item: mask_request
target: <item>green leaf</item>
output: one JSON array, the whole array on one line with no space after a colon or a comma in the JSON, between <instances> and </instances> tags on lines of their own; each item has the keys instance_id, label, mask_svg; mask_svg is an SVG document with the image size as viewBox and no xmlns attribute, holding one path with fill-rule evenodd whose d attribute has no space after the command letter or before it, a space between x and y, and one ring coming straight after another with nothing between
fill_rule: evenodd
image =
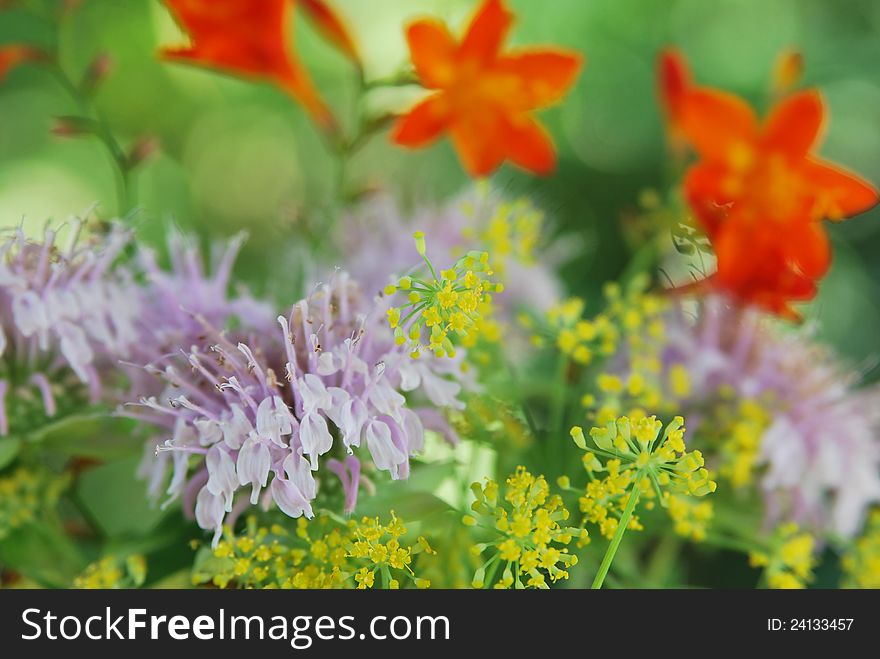
<instances>
[{"instance_id":1,"label":"green leaf","mask_svg":"<svg viewBox=\"0 0 880 659\"><path fill-rule=\"evenodd\" d=\"M86 567L86 561L74 544L59 530L48 525L39 523L30 523L16 529L0 542L0 563L46 586L61 587L69 587L74 577Z\"/></svg>"},{"instance_id":2,"label":"green leaf","mask_svg":"<svg viewBox=\"0 0 880 659\"><path fill-rule=\"evenodd\" d=\"M112 538L128 534L141 535L153 530L167 512L151 505L146 494L146 484L135 476L139 458L134 456L129 458L108 463L81 473L77 490L79 500L85 511L107 536Z\"/></svg>"},{"instance_id":3,"label":"green leaf","mask_svg":"<svg viewBox=\"0 0 880 659\"><path fill-rule=\"evenodd\" d=\"M89 458L104 460L133 455L141 451L141 444L133 439L133 431L135 424L133 420L106 414L87 414L71 416L47 425L30 435L29 441L39 444L39 449L74 457Z\"/></svg>"},{"instance_id":4,"label":"green leaf","mask_svg":"<svg viewBox=\"0 0 880 659\"><path fill-rule=\"evenodd\" d=\"M2 469L11 463L19 453L22 444L20 439L16 437L8 437L6 438L0 438L0 469Z\"/></svg>"},{"instance_id":5,"label":"green leaf","mask_svg":"<svg viewBox=\"0 0 880 659\"><path fill-rule=\"evenodd\" d=\"M359 498L357 511L357 515L378 516L386 522L392 509L405 522L412 522L421 521L432 516L454 510L445 501L432 494L424 492L401 492L395 487L399 482L386 484L383 495L367 498Z\"/></svg>"},{"instance_id":6,"label":"green leaf","mask_svg":"<svg viewBox=\"0 0 880 659\"><path fill-rule=\"evenodd\" d=\"M405 481L401 483L407 490L413 490L427 492L432 492L437 489L444 480L455 475L455 471L457 466L455 462L451 460L445 460L441 462L429 463L425 463L414 461L411 464L411 472L409 478Z\"/></svg>"}]
</instances>

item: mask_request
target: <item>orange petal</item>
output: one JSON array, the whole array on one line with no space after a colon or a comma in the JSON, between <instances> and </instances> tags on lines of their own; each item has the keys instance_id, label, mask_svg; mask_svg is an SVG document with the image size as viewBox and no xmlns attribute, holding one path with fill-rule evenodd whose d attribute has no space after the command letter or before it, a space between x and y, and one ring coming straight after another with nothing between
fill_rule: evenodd
<instances>
[{"instance_id":1,"label":"orange petal","mask_svg":"<svg viewBox=\"0 0 880 659\"><path fill-rule=\"evenodd\" d=\"M684 95L681 100L681 127L684 134L693 147L702 157L714 160L725 161L729 160L731 149L739 145L747 145L754 142L757 132L757 119L753 110L744 100L732 94L707 88L697 88Z\"/></svg>"},{"instance_id":2,"label":"orange petal","mask_svg":"<svg viewBox=\"0 0 880 659\"><path fill-rule=\"evenodd\" d=\"M298 0L319 31L348 58L360 66L360 57L357 48L349 30L333 9L323 0Z\"/></svg>"},{"instance_id":3,"label":"orange petal","mask_svg":"<svg viewBox=\"0 0 880 659\"><path fill-rule=\"evenodd\" d=\"M667 49L660 53L658 61L658 93L661 106L666 116L667 128L667 139L674 156L680 160L684 157L687 145L687 140L681 125L682 119L682 102L686 95L693 87L690 72L683 55L675 49Z\"/></svg>"},{"instance_id":4,"label":"orange petal","mask_svg":"<svg viewBox=\"0 0 880 659\"><path fill-rule=\"evenodd\" d=\"M800 159L807 155L817 141L824 119L824 105L820 94L815 90L808 90L790 96L776 104L765 121L763 129L763 140L767 147L784 153L793 159Z\"/></svg>"},{"instance_id":5,"label":"orange petal","mask_svg":"<svg viewBox=\"0 0 880 659\"><path fill-rule=\"evenodd\" d=\"M681 105L686 93L692 88L691 75L685 59L681 53L675 49L669 48L662 51L658 59L658 92L661 103L671 122L676 123L680 121Z\"/></svg>"},{"instance_id":6,"label":"orange petal","mask_svg":"<svg viewBox=\"0 0 880 659\"><path fill-rule=\"evenodd\" d=\"M290 33L291 2L287 0L266 0L256 3L250 0L164 0L166 4L189 35L192 43L190 47L163 50L163 56L167 59L182 61L245 77L272 82L288 93L304 107L318 124L325 130L336 131L336 121L305 70L293 54Z\"/></svg>"},{"instance_id":7,"label":"orange petal","mask_svg":"<svg viewBox=\"0 0 880 659\"><path fill-rule=\"evenodd\" d=\"M392 139L396 144L411 148L416 148L425 146L437 139L449 127L449 114L447 110L446 103L441 94L435 94L419 103L397 121L392 133Z\"/></svg>"},{"instance_id":8,"label":"orange petal","mask_svg":"<svg viewBox=\"0 0 880 659\"><path fill-rule=\"evenodd\" d=\"M700 163L692 166L688 171L684 183L684 192L689 204L697 217L703 229L711 238L718 229L720 224L728 213L728 205L732 200L728 199L724 191L724 181L727 176L725 169L713 164Z\"/></svg>"},{"instance_id":9,"label":"orange petal","mask_svg":"<svg viewBox=\"0 0 880 659\"><path fill-rule=\"evenodd\" d=\"M827 270L830 254L824 233L814 231L819 227L799 227L795 233L780 232L777 227L765 223L757 225L741 221L732 213L713 243L716 253L718 266L713 281L717 287L743 302L760 306L786 318L797 319L797 314L790 306L790 302L812 300L817 290L815 280Z\"/></svg>"},{"instance_id":10,"label":"orange petal","mask_svg":"<svg viewBox=\"0 0 880 659\"><path fill-rule=\"evenodd\" d=\"M236 73L257 76L278 76L285 72L289 65L288 42L288 33L291 4L288 0L265 0L258 5L250 0L164 0L166 4L191 39L192 47L172 50L167 54L200 61L204 65Z\"/></svg>"},{"instance_id":11,"label":"orange petal","mask_svg":"<svg viewBox=\"0 0 880 659\"><path fill-rule=\"evenodd\" d=\"M484 0L468 27L459 52L463 59L475 59L482 62L487 62L493 60L499 51L513 22L513 14L506 8L501 0Z\"/></svg>"},{"instance_id":12,"label":"orange petal","mask_svg":"<svg viewBox=\"0 0 880 659\"><path fill-rule=\"evenodd\" d=\"M454 62L457 46L446 25L438 21L430 20L423 20L412 23L408 28L406 35L414 67L423 85L429 88L442 88L449 84L454 74Z\"/></svg>"},{"instance_id":13,"label":"orange petal","mask_svg":"<svg viewBox=\"0 0 880 659\"><path fill-rule=\"evenodd\" d=\"M467 116L458 118L451 126L451 133L456 150L465 168L472 177L485 177L500 166L509 150L506 120L496 109L488 108L478 108Z\"/></svg>"},{"instance_id":14,"label":"orange petal","mask_svg":"<svg viewBox=\"0 0 880 659\"><path fill-rule=\"evenodd\" d=\"M759 253L759 246L752 232L741 228L736 222L729 222L718 232L712 241L712 245L715 251L717 262L717 279L720 285L742 297L744 286L760 266L762 257Z\"/></svg>"},{"instance_id":15,"label":"orange petal","mask_svg":"<svg viewBox=\"0 0 880 659\"><path fill-rule=\"evenodd\" d=\"M522 109L534 109L548 106L559 101L574 82L581 68L583 60L581 54L561 49L543 49L523 52L504 57L501 66L502 70L507 71L519 78L522 88L522 98L516 98L516 104Z\"/></svg>"},{"instance_id":16,"label":"orange petal","mask_svg":"<svg viewBox=\"0 0 880 659\"><path fill-rule=\"evenodd\" d=\"M798 228L797 232L789 237L784 238L783 246L789 259L799 272L809 279L818 279L826 273L830 265L831 259L831 248L825 231L819 223L812 223Z\"/></svg>"},{"instance_id":17,"label":"orange petal","mask_svg":"<svg viewBox=\"0 0 880 659\"><path fill-rule=\"evenodd\" d=\"M825 218L838 221L863 212L875 206L878 201L878 190L868 182L854 174L829 162L816 159L807 159L803 174L811 186L815 197L815 215L817 219Z\"/></svg>"},{"instance_id":18,"label":"orange petal","mask_svg":"<svg viewBox=\"0 0 880 659\"><path fill-rule=\"evenodd\" d=\"M516 164L526 170L538 175L547 175L555 169L556 161L555 149L550 135L542 125L532 119L528 119L520 125L508 125L507 155Z\"/></svg>"}]
</instances>

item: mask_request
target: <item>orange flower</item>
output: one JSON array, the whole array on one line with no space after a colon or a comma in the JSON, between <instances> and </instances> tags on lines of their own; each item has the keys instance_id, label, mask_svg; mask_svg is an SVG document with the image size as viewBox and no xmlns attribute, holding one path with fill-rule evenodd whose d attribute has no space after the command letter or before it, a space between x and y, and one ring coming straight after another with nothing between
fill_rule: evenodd
<instances>
[{"instance_id":1,"label":"orange flower","mask_svg":"<svg viewBox=\"0 0 880 659\"><path fill-rule=\"evenodd\" d=\"M192 46L163 49L162 54L168 59L204 66L241 76L271 82L293 96L319 124L327 128L335 127L335 119L315 88L308 74L293 54L289 29L294 2L290 0L164 0L191 38ZM314 14L314 18L323 31L334 36L334 41L350 56L356 56L353 43L334 13L320 0L306 0L303 7Z\"/></svg>"},{"instance_id":2,"label":"orange flower","mask_svg":"<svg viewBox=\"0 0 880 659\"><path fill-rule=\"evenodd\" d=\"M827 272L831 258L830 246L821 220L840 220L865 211L878 202L878 191L864 180L813 154L826 114L821 95L813 89L786 96L760 121L750 106L736 95L692 84L682 58L674 53L665 53L661 60L661 96L673 130L679 132L699 157L686 173L684 188L686 198L716 251L718 266L710 282L744 302L757 304L783 315L794 316L789 302L812 299L816 292L816 282Z\"/></svg>"},{"instance_id":3,"label":"orange flower","mask_svg":"<svg viewBox=\"0 0 880 659\"><path fill-rule=\"evenodd\" d=\"M555 166L555 148L547 132L532 116L534 110L546 107L558 101L573 83L581 67L582 58L574 52L552 48L531 49L505 53L501 50L514 16L504 6L501 0L484 0L460 42L456 41L443 23L431 19L414 22L407 28L407 38L415 70L424 86L437 91L419 103L398 121L392 137L397 144L412 148L426 146L448 131L466 170L473 176L486 176L508 159L525 169L538 174L548 174Z\"/></svg>"},{"instance_id":4,"label":"orange flower","mask_svg":"<svg viewBox=\"0 0 880 659\"><path fill-rule=\"evenodd\" d=\"M328 40L356 65L360 66L360 57L356 45L349 31L333 10L322 0L299 0L301 5L317 28L324 36Z\"/></svg>"}]
</instances>

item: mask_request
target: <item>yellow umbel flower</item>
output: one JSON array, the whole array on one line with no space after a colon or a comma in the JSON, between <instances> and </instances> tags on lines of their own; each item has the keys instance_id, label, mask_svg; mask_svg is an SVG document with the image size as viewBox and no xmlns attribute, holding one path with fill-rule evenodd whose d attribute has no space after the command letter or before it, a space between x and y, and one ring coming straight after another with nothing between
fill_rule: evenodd
<instances>
[{"instance_id":1,"label":"yellow umbel flower","mask_svg":"<svg viewBox=\"0 0 880 659\"><path fill-rule=\"evenodd\" d=\"M325 513L312 520L299 519L294 534L278 524L267 527L258 526L255 517L248 518L245 533L236 537L227 527L223 539L214 550L203 555L197 562L193 575L194 584L209 582L218 587L322 589L333 588L399 588L402 579L419 588L426 588L431 584L415 574L413 567L416 555L435 553L426 539L420 536L413 545L401 543L407 532L404 522L391 511L389 523L383 525L378 518L365 517L360 520L339 520Z\"/></svg>"},{"instance_id":2,"label":"yellow umbel flower","mask_svg":"<svg viewBox=\"0 0 880 659\"><path fill-rule=\"evenodd\" d=\"M869 516L867 524L862 536L855 540L843 556L842 565L844 572L843 587L850 588L880 589L880 509L874 509Z\"/></svg>"},{"instance_id":3,"label":"yellow umbel flower","mask_svg":"<svg viewBox=\"0 0 880 659\"><path fill-rule=\"evenodd\" d=\"M711 505L700 506L690 499L714 492L716 486L703 466L703 458L699 451L685 452L683 419L677 416L660 436L663 425L655 416L633 418L621 417L612 421L604 428L593 428L590 433L594 446L589 448L583 430L576 425L571 431L572 440L584 453L582 461L589 480L578 502L586 523L598 525L600 534L610 540L615 536L632 492L638 489L638 496L644 499L646 508L653 508L655 500L659 500L676 523L676 532L694 539L704 539L706 525L712 516ZM626 517L627 528L638 531L643 527L632 509Z\"/></svg>"},{"instance_id":4,"label":"yellow umbel flower","mask_svg":"<svg viewBox=\"0 0 880 659\"><path fill-rule=\"evenodd\" d=\"M603 428L594 427L589 433L596 447L589 451L607 459L606 468L615 462L618 466L615 470L636 472L639 483L644 478L648 478L656 495L663 501L667 492L701 496L715 491L716 483L710 478L700 451L686 452L684 440L684 419L678 415L667 426L662 435L663 425L655 416L642 416L631 419L623 415ZM586 452L587 448L582 428L576 427L570 432L577 446Z\"/></svg>"},{"instance_id":5,"label":"yellow umbel flower","mask_svg":"<svg viewBox=\"0 0 880 659\"><path fill-rule=\"evenodd\" d=\"M577 447L584 451L583 462L589 481L579 502L586 522L597 524L602 535L611 541L593 583L593 588L601 588L626 529L642 529L635 511L641 497L645 500L645 508L653 508L656 499L668 509L672 497L682 495L700 497L715 491L716 485L705 468L699 451L687 452L684 441L684 419L677 416L660 435L664 425L653 416L640 415L631 419L625 416L609 422L605 428L594 427L589 434L595 446L589 447L582 428L574 426L570 434ZM685 517L680 501L673 499L674 513L683 521ZM699 514L704 518L710 517L704 508ZM693 526L689 530L693 536Z\"/></svg>"},{"instance_id":6,"label":"yellow umbel flower","mask_svg":"<svg viewBox=\"0 0 880 659\"><path fill-rule=\"evenodd\" d=\"M141 555L137 554L122 558L109 555L87 566L83 573L74 579L73 587L77 589L125 589L141 587L146 578L147 568L145 558Z\"/></svg>"},{"instance_id":7,"label":"yellow umbel flower","mask_svg":"<svg viewBox=\"0 0 880 659\"><path fill-rule=\"evenodd\" d=\"M474 556L489 556L475 572L472 583L473 587L518 588L549 588L548 579L551 583L569 577L568 569L577 563L577 557L569 552L567 546L574 538L587 538L584 530L560 525L570 516L560 496L552 493L544 476L535 477L523 467L519 467L505 482L503 497L498 483L488 478L483 486L478 482L470 485L476 499L471 506L474 515L466 515L463 521L468 526L477 527L493 536L491 540L473 545Z\"/></svg>"},{"instance_id":8,"label":"yellow umbel flower","mask_svg":"<svg viewBox=\"0 0 880 659\"><path fill-rule=\"evenodd\" d=\"M408 344L414 359L426 348L439 357L455 355L455 341L471 346L481 335L495 340L499 334L498 325L490 320L492 293L500 293L504 286L489 279L493 274L488 252L468 252L449 269L441 271L439 275L426 254L423 232L415 232L416 247L429 271L430 277L405 276L385 288L384 293L389 296L406 291L406 304L388 309L389 323L395 333L395 340L400 345Z\"/></svg>"},{"instance_id":9,"label":"yellow umbel flower","mask_svg":"<svg viewBox=\"0 0 880 659\"><path fill-rule=\"evenodd\" d=\"M491 216L482 228L466 227L462 233L464 238L469 241L478 241L497 257L499 271L503 271L507 261L514 260L524 264L534 263L536 251L539 245L545 222L544 213L533 205L528 198L523 197L510 201L503 200L495 205ZM466 215L474 215L473 204L469 204L463 208ZM481 191L484 199L477 201L486 201L489 190Z\"/></svg>"},{"instance_id":10,"label":"yellow umbel flower","mask_svg":"<svg viewBox=\"0 0 880 659\"><path fill-rule=\"evenodd\" d=\"M775 589L798 589L803 588L814 579L813 571L816 562L814 558L815 540L810 533L801 531L795 523L787 523L777 527L765 551L754 551L749 554L750 566L763 568L768 587Z\"/></svg>"},{"instance_id":11,"label":"yellow umbel flower","mask_svg":"<svg viewBox=\"0 0 880 659\"><path fill-rule=\"evenodd\" d=\"M597 355L608 356L616 350L620 339L620 330L607 315L602 314L590 320L581 319L585 305L581 298L570 298L550 308L546 315L546 326L541 331L549 335L550 339L562 353L578 364L585 365L592 363ZM533 343L544 344L546 339L539 334L533 339Z\"/></svg>"}]
</instances>

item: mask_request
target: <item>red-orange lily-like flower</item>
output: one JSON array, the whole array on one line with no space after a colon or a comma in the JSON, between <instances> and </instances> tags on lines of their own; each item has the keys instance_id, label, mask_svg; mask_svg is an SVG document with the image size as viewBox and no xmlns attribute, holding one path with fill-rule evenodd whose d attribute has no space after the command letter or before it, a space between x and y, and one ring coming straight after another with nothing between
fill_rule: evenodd
<instances>
[{"instance_id":1,"label":"red-orange lily-like flower","mask_svg":"<svg viewBox=\"0 0 880 659\"><path fill-rule=\"evenodd\" d=\"M782 315L796 316L789 303L814 298L817 281L827 272L832 255L822 219L840 220L864 211L878 203L878 192L870 183L814 154L826 114L821 95L813 89L784 96L761 121L747 103L733 94L693 84L683 59L675 52L666 52L660 61L661 99L669 117L670 129L696 151L699 160L688 169L684 183L685 196L717 254L717 271L708 282L744 302L756 304Z\"/></svg>"},{"instance_id":2,"label":"red-orange lily-like flower","mask_svg":"<svg viewBox=\"0 0 880 659\"><path fill-rule=\"evenodd\" d=\"M398 145L414 148L428 145L445 133L449 133L465 169L473 176L486 176L506 160L537 174L548 174L555 166L556 158L553 142L544 127L533 118L533 112L557 102L573 83L581 67L582 59L577 53L557 48L534 48L504 53L502 47L514 17L500 0L484 0L459 43L441 21L427 19L410 24L406 34L415 70L423 86L436 91L414 107L398 121L391 137Z\"/></svg>"},{"instance_id":3,"label":"red-orange lily-like flower","mask_svg":"<svg viewBox=\"0 0 880 659\"><path fill-rule=\"evenodd\" d=\"M295 0L164 0L191 39L191 46L162 49L162 55L168 59L208 67L240 76L271 82L293 96L321 126L330 127L336 125L332 114L293 52L290 34L290 23ZM303 8L310 13L322 31L350 57L357 57L353 42L342 23L322 0L303 0Z\"/></svg>"}]
</instances>

